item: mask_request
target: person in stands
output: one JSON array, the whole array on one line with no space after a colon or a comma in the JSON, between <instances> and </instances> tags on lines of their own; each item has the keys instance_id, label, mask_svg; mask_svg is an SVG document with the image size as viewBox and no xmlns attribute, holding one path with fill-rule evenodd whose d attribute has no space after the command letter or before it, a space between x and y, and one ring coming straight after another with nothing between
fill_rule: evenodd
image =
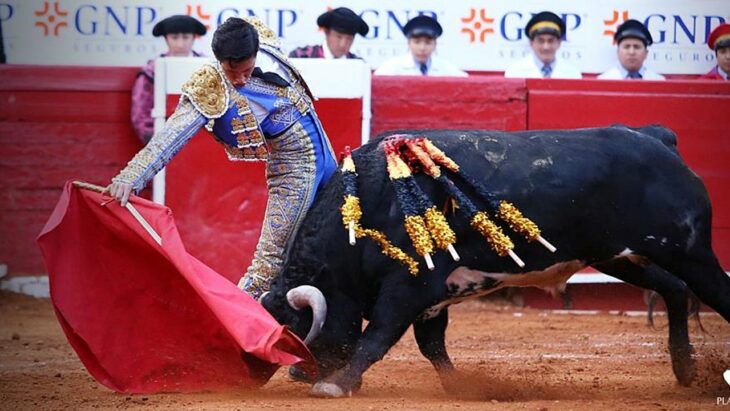
<instances>
[{"instance_id":1,"label":"person in stands","mask_svg":"<svg viewBox=\"0 0 730 411\"><path fill-rule=\"evenodd\" d=\"M532 53L524 58L510 65L503 75L509 78L545 78L568 79L578 79L582 78L581 72L569 63L557 56L557 52L561 46L563 37L567 30L564 22L557 14L547 11L543 11L533 16L528 22L524 30L528 38Z\"/></svg>"},{"instance_id":2,"label":"person in stands","mask_svg":"<svg viewBox=\"0 0 730 411\"><path fill-rule=\"evenodd\" d=\"M724 22L713 30L708 40L708 47L712 50L714 50L717 62L716 66L709 72L699 77L702 79L724 80L727 81L730 70L730 24Z\"/></svg>"},{"instance_id":3,"label":"person in stands","mask_svg":"<svg viewBox=\"0 0 730 411\"><path fill-rule=\"evenodd\" d=\"M158 57L200 57L201 53L194 52L193 47L196 37L205 35L206 27L200 22L194 18L186 15L175 15L163 19L154 26L152 34L156 37L164 36L167 47L167 51ZM131 120L134 131L141 142L145 145L151 138L154 131L154 122L151 114L154 98L154 71L155 59L151 59L138 73L132 89Z\"/></svg>"},{"instance_id":4,"label":"person in stands","mask_svg":"<svg viewBox=\"0 0 730 411\"><path fill-rule=\"evenodd\" d=\"M298 48L289 53L289 57L300 58L349 59L359 59L359 57L350 51L356 34L364 37L369 31L369 27L363 19L350 9L343 7L339 7L324 13L318 17L317 22L318 26L324 29L324 44L307 46Z\"/></svg>"},{"instance_id":5,"label":"person in stands","mask_svg":"<svg viewBox=\"0 0 730 411\"><path fill-rule=\"evenodd\" d=\"M409 52L386 61L373 73L377 75L403 75L426 76L449 76L466 77L467 73L459 69L451 63L434 55L437 45L437 40L443 32L441 25L432 17L421 15L408 21L403 28L403 32L408 40Z\"/></svg>"},{"instance_id":6,"label":"person in stands","mask_svg":"<svg viewBox=\"0 0 730 411\"><path fill-rule=\"evenodd\" d=\"M665 80L665 77L648 69L645 65L645 61L648 55L648 48L653 42L652 36L644 24L636 20L630 19L621 24L614 35L614 39L617 45L617 51L618 65L599 75L597 79L606 79L619 80L623 79L634 80Z\"/></svg>"}]
</instances>

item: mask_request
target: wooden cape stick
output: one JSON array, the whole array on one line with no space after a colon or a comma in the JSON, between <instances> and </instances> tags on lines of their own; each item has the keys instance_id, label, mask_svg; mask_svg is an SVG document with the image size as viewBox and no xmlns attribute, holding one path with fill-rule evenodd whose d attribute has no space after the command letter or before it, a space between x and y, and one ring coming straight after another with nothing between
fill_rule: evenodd
<instances>
[{"instance_id":1,"label":"wooden cape stick","mask_svg":"<svg viewBox=\"0 0 730 411\"><path fill-rule=\"evenodd\" d=\"M142 226L145 230L155 241L158 245L162 246L162 241L161 237L130 202L127 202L125 207L132 215ZM78 181L73 181L73 185L80 188L101 193L105 193L107 188L96 185L84 182Z\"/></svg>"}]
</instances>

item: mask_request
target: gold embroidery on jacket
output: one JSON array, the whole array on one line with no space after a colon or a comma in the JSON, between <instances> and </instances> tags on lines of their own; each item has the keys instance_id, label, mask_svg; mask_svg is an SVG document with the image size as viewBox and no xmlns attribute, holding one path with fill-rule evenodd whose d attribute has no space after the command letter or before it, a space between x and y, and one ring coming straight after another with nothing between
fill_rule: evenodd
<instances>
[{"instance_id":1,"label":"gold embroidery on jacket","mask_svg":"<svg viewBox=\"0 0 730 411\"><path fill-rule=\"evenodd\" d=\"M194 72L188 80L182 85L182 94L188 98L196 109L208 119L213 119L221 117L227 111L229 104L229 91L225 84L224 76L217 68L210 64L205 64Z\"/></svg>"}]
</instances>

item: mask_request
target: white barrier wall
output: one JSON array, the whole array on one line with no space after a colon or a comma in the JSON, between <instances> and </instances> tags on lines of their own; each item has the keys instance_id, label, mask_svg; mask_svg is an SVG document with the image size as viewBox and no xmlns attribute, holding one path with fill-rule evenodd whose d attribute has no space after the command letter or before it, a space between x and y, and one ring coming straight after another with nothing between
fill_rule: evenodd
<instances>
[{"instance_id":1,"label":"white barrier wall","mask_svg":"<svg viewBox=\"0 0 730 411\"><path fill-rule=\"evenodd\" d=\"M706 45L709 32L720 23L730 20L730 0L599 0L590 2L577 0L524 1L496 0L487 1L455 0L447 2L433 0L373 2L364 0L338 1L257 0L253 1L194 0L183 2L176 0L0 0L0 20L3 26L8 62L20 64L106 65L138 66L165 50L164 41L151 36L152 28L157 21L172 14L190 14L210 27L210 33L196 43L196 49L210 55L209 47L212 31L229 16L257 15L279 34L287 48L322 42L323 36L316 26L316 18L329 8L347 6L362 16L371 28L366 38L357 37L353 51L361 56L374 68L387 58L407 51L401 28L407 20L419 14L435 16L445 29L436 52L466 70L500 71L530 51L522 29L533 13L548 9L562 15L567 25L567 35L559 54L585 72L596 73L604 71L615 63L615 47L612 43L612 35L618 25L627 18L635 18L646 23L656 42L650 49L647 65L656 71L668 74L695 74L707 72L714 64L715 55Z\"/></svg>"}]
</instances>

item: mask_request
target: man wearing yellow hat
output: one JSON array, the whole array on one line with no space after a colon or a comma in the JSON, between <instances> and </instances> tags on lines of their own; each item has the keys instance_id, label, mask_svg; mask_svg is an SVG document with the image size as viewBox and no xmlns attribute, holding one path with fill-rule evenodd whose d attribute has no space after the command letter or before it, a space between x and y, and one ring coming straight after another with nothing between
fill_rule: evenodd
<instances>
[{"instance_id":1,"label":"man wearing yellow hat","mask_svg":"<svg viewBox=\"0 0 730 411\"><path fill-rule=\"evenodd\" d=\"M557 57L557 52L561 45L561 39L565 33L566 29L564 21L557 14L547 11L543 11L533 16L526 25L525 32L528 37L533 53L508 67L505 73L505 77L518 78L543 78L576 79L582 78L581 72L576 68L565 61Z\"/></svg>"},{"instance_id":2,"label":"man wearing yellow hat","mask_svg":"<svg viewBox=\"0 0 730 411\"><path fill-rule=\"evenodd\" d=\"M713 30L708 40L708 47L714 51L717 59L717 64L711 71L700 77L702 79L728 80L728 76L730 72L730 24L724 22Z\"/></svg>"}]
</instances>

